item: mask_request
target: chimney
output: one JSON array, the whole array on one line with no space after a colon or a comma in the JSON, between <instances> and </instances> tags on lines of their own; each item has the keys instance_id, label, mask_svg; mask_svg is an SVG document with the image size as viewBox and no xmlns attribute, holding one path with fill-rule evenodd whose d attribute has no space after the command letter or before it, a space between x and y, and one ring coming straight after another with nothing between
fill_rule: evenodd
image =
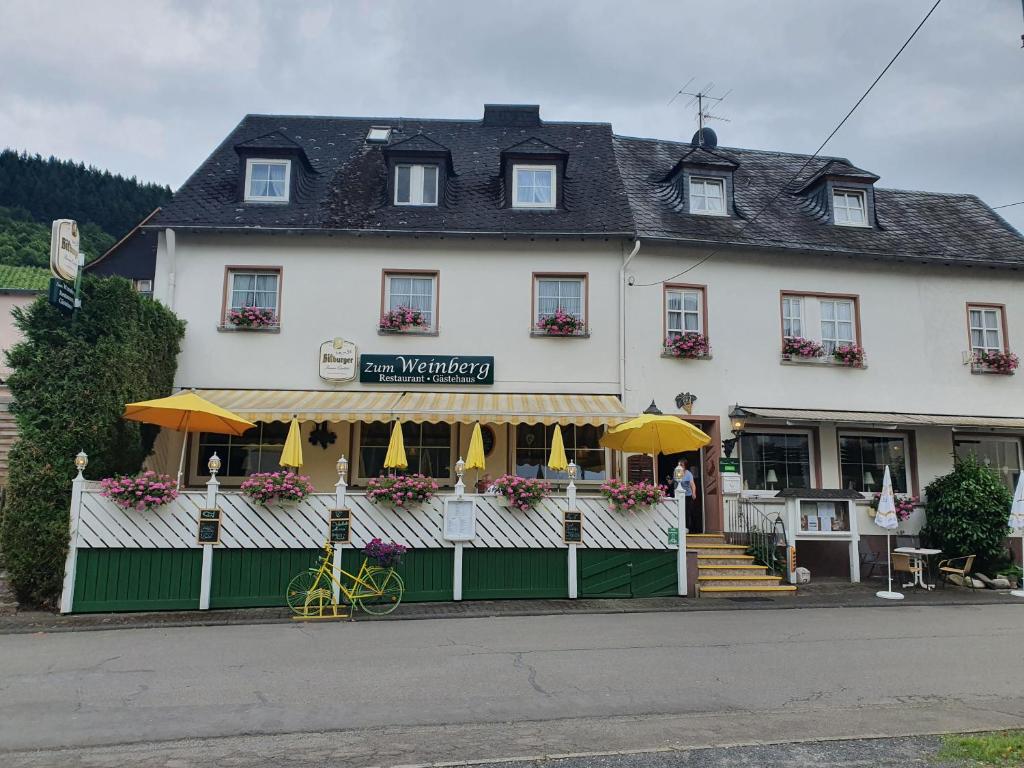
<instances>
[{"instance_id":1,"label":"chimney","mask_svg":"<svg viewBox=\"0 0 1024 768\"><path fill-rule=\"evenodd\" d=\"M484 104L483 126L510 127L536 127L541 125L539 113L539 105L493 104Z\"/></svg>"}]
</instances>

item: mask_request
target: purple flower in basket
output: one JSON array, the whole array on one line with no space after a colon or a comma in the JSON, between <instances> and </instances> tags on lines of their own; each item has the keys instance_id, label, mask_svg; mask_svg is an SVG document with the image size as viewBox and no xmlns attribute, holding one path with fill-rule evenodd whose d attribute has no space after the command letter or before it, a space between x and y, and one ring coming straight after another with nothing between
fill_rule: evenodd
<instances>
[{"instance_id":1,"label":"purple flower in basket","mask_svg":"<svg viewBox=\"0 0 1024 768\"><path fill-rule=\"evenodd\" d=\"M363 552L366 557L374 560L382 567L389 568L396 567L400 562L402 556L409 549L405 546L392 541L385 543L380 539L375 537L363 547Z\"/></svg>"}]
</instances>

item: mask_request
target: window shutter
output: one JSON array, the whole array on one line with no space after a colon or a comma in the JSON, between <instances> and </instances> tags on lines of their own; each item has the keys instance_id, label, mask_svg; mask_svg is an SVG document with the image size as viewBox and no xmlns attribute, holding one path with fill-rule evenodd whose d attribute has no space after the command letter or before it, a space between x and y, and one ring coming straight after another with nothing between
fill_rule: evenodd
<instances>
[{"instance_id":1,"label":"window shutter","mask_svg":"<svg viewBox=\"0 0 1024 768\"><path fill-rule=\"evenodd\" d=\"M654 459L650 456L639 454L628 457L627 462L627 481L630 483L637 483L641 481L654 482L654 468L653 463Z\"/></svg>"}]
</instances>

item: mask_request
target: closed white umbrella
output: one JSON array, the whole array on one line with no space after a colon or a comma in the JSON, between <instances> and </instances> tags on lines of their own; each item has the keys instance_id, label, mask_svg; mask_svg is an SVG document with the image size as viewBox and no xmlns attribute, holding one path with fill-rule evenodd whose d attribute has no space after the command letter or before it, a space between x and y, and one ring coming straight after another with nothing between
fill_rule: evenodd
<instances>
[{"instance_id":1,"label":"closed white umbrella","mask_svg":"<svg viewBox=\"0 0 1024 768\"><path fill-rule=\"evenodd\" d=\"M882 488L879 499L877 511L874 520L875 524L886 530L886 544L888 575L888 590L876 592L876 596L883 599L900 600L904 598L903 594L892 590L892 573L890 541L890 531L898 528L899 522L896 513L895 502L890 471L887 464L884 474Z\"/></svg>"},{"instance_id":2,"label":"closed white umbrella","mask_svg":"<svg viewBox=\"0 0 1024 768\"><path fill-rule=\"evenodd\" d=\"M1022 472L1019 477L1010 511L1009 524L1010 529L1016 531L1020 531L1022 539L1022 548L1024 548L1024 472ZM1010 594L1016 597L1024 597L1024 588L1020 589L1014 590Z\"/></svg>"}]
</instances>

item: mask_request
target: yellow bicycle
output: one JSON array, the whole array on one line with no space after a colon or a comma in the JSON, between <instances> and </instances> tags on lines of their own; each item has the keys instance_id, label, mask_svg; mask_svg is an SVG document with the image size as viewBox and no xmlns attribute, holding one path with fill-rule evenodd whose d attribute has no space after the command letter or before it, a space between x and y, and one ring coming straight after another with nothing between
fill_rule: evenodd
<instances>
[{"instance_id":1,"label":"yellow bicycle","mask_svg":"<svg viewBox=\"0 0 1024 768\"><path fill-rule=\"evenodd\" d=\"M400 603L404 593L404 582L393 567L384 567L369 564L369 560L364 558L358 573L354 575L342 569L338 571L344 583L334 576L332 561L333 545L328 541L324 547L325 554L321 557L319 566L302 572L293 578L287 588L286 597L295 619L350 617L353 605L372 615L386 615L395 610ZM334 586L338 588L340 604L334 600ZM348 609L349 613L339 612L339 608Z\"/></svg>"}]
</instances>

